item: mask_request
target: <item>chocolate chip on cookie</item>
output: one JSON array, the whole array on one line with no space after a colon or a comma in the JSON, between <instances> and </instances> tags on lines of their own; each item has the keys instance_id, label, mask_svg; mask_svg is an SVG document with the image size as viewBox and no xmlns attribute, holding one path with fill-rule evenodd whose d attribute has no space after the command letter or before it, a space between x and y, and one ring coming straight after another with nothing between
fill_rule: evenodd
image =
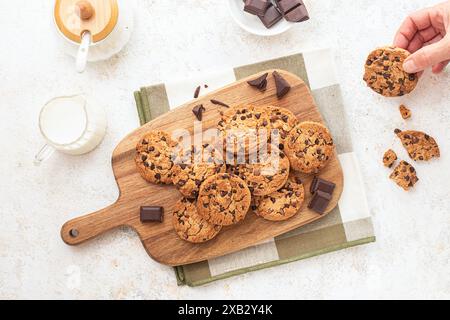
<instances>
[{"instance_id":1,"label":"chocolate chip on cookie","mask_svg":"<svg viewBox=\"0 0 450 320\"><path fill-rule=\"evenodd\" d=\"M400 139L404 147L407 151L412 160L419 161L427 161L431 159L440 157L440 152L439 147L436 142L434 138L423 132L410 130L408 131L402 131L396 128L395 133Z\"/></svg>"},{"instance_id":2,"label":"chocolate chip on cookie","mask_svg":"<svg viewBox=\"0 0 450 320\"><path fill-rule=\"evenodd\" d=\"M173 149L178 144L171 137L169 134L163 131L151 131L142 138L137 145L136 150L135 161L138 171L144 179L150 182L158 184L172 184L172 170L173 164L171 156Z\"/></svg>"},{"instance_id":3,"label":"chocolate chip on cookie","mask_svg":"<svg viewBox=\"0 0 450 320\"><path fill-rule=\"evenodd\" d=\"M173 183L186 198L197 198L199 191L201 185L206 178L219 173L224 173L226 169L221 153L212 145L208 144L204 144L203 146L197 147L193 146L187 151L181 151L174 160L174 165L172 171L172 177Z\"/></svg>"},{"instance_id":4,"label":"chocolate chip on cookie","mask_svg":"<svg viewBox=\"0 0 450 320\"><path fill-rule=\"evenodd\" d=\"M251 198L250 190L245 182L237 176L226 173L222 173L210 177L204 181L200 188L197 204L198 213L209 222L213 224L226 226L235 224L244 219L250 206Z\"/></svg>"},{"instance_id":5,"label":"chocolate chip on cookie","mask_svg":"<svg viewBox=\"0 0 450 320\"><path fill-rule=\"evenodd\" d=\"M393 164L394 164L397 159L397 156L395 152L391 149L390 149L386 151L383 156L383 163L385 167L391 168Z\"/></svg>"},{"instance_id":6,"label":"chocolate chip on cookie","mask_svg":"<svg viewBox=\"0 0 450 320\"><path fill-rule=\"evenodd\" d=\"M222 228L222 226L212 224L206 221L203 217L198 214L195 200L191 200L184 198L175 204L172 220L173 226L179 237L184 240L193 243L202 243L211 240L219 233Z\"/></svg>"},{"instance_id":7,"label":"chocolate chip on cookie","mask_svg":"<svg viewBox=\"0 0 450 320\"><path fill-rule=\"evenodd\" d=\"M324 125L314 122L302 122L293 129L289 134L285 148L285 151L290 161L291 166L294 170L306 173L316 173L326 166L331 158L334 151L334 144L330 133Z\"/></svg>"},{"instance_id":8,"label":"chocolate chip on cookie","mask_svg":"<svg viewBox=\"0 0 450 320\"><path fill-rule=\"evenodd\" d=\"M303 185L300 179L292 175L291 175L283 187L277 191L264 196L254 198L251 209L259 216L267 220L274 221L283 221L292 217L298 213L304 201L305 194Z\"/></svg>"},{"instance_id":9,"label":"chocolate chip on cookie","mask_svg":"<svg viewBox=\"0 0 450 320\"><path fill-rule=\"evenodd\" d=\"M417 174L415 168L405 161L401 161L394 170L390 176L390 177L394 182L405 190L407 191L415 185L419 179L418 180Z\"/></svg>"},{"instance_id":10,"label":"chocolate chip on cookie","mask_svg":"<svg viewBox=\"0 0 450 320\"><path fill-rule=\"evenodd\" d=\"M393 97L402 96L411 92L414 90L418 82L418 75L406 73L403 68L403 63L410 54L409 52L401 48L389 47L382 47L371 52L366 61L364 79L369 87L374 91L386 97Z\"/></svg>"}]
</instances>

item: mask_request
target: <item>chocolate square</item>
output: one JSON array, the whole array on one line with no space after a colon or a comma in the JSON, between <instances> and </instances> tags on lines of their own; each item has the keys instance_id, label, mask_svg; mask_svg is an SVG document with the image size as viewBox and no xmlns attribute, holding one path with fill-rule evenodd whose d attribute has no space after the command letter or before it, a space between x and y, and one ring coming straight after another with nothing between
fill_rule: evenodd
<instances>
[{"instance_id":1,"label":"chocolate square","mask_svg":"<svg viewBox=\"0 0 450 320\"><path fill-rule=\"evenodd\" d=\"M163 207L151 206L144 206L140 208L140 220L142 223L151 222L158 222L162 223L164 218L164 209Z\"/></svg>"},{"instance_id":2,"label":"chocolate square","mask_svg":"<svg viewBox=\"0 0 450 320\"><path fill-rule=\"evenodd\" d=\"M314 195L310 202L308 206L308 208L318 213L323 214L324 214L332 198L330 194L321 191L317 191Z\"/></svg>"},{"instance_id":3,"label":"chocolate square","mask_svg":"<svg viewBox=\"0 0 450 320\"><path fill-rule=\"evenodd\" d=\"M287 21L294 22L302 22L308 20L309 20L309 15L307 10L304 4L293 9L284 15L284 16Z\"/></svg>"},{"instance_id":4,"label":"chocolate square","mask_svg":"<svg viewBox=\"0 0 450 320\"><path fill-rule=\"evenodd\" d=\"M266 28L270 28L280 21L283 17L281 13L274 5L270 4L264 16L258 16Z\"/></svg>"},{"instance_id":5,"label":"chocolate square","mask_svg":"<svg viewBox=\"0 0 450 320\"><path fill-rule=\"evenodd\" d=\"M336 184L332 182L316 177L315 177L312 183L311 182L311 186L310 190L312 194L313 194L318 191L321 191L329 194L332 195L336 186Z\"/></svg>"},{"instance_id":6,"label":"chocolate square","mask_svg":"<svg viewBox=\"0 0 450 320\"><path fill-rule=\"evenodd\" d=\"M297 0L279 0L275 2L277 3L277 5L283 15L287 13L293 9L303 4L301 1Z\"/></svg>"},{"instance_id":7,"label":"chocolate square","mask_svg":"<svg viewBox=\"0 0 450 320\"><path fill-rule=\"evenodd\" d=\"M246 0L245 2L244 11L248 12L248 13L260 16L263 16L271 3L267 0Z\"/></svg>"}]
</instances>

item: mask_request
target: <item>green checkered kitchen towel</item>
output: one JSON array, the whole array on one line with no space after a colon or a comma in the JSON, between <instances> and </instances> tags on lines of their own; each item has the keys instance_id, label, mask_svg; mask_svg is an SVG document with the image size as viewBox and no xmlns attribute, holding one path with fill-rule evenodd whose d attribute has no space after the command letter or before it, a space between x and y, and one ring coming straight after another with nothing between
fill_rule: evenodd
<instances>
[{"instance_id":1,"label":"green checkered kitchen towel","mask_svg":"<svg viewBox=\"0 0 450 320\"><path fill-rule=\"evenodd\" d=\"M276 68L286 70L297 75L307 83L325 120L333 135L344 174L344 191L337 207L328 215L320 220L249 248L214 259L175 268L177 278L179 285L199 286L213 281L330 252L375 241L374 232L357 159L354 154L345 114L331 50L327 49L301 53L254 64L202 75L179 81L169 81L165 83L142 88L134 93L140 120L142 125L166 112L191 100L196 87L202 85L201 93L205 94L238 80L264 70Z\"/></svg>"}]
</instances>

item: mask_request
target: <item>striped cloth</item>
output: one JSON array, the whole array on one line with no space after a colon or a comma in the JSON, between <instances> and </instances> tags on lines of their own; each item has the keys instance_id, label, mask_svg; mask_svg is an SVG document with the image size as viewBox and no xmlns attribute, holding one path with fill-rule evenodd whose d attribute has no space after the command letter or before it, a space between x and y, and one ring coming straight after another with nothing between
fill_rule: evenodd
<instances>
[{"instance_id":1,"label":"striped cloth","mask_svg":"<svg viewBox=\"0 0 450 320\"><path fill-rule=\"evenodd\" d=\"M202 94L218 89L235 81L267 69L284 69L299 76L307 83L311 90L322 115L333 135L344 174L344 190L337 207L328 215L320 220L249 248L228 255L189 265L181 266L175 268L179 285L199 286L213 281L330 252L375 241L375 236L357 159L354 153L346 119L340 89L336 75L332 51L327 49L301 53L241 67L177 81L169 81L165 83L142 88L134 94L140 119L142 125L172 109L191 100L196 87L202 85ZM206 83L208 88L203 87Z\"/></svg>"}]
</instances>

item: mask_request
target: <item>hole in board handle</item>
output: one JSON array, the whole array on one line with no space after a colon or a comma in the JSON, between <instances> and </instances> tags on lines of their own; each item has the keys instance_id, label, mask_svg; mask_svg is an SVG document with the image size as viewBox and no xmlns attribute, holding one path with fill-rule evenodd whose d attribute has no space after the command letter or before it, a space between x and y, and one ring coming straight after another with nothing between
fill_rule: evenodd
<instances>
[{"instance_id":1,"label":"hole in board handle","mask_svg":"<svg viewBox=\"0 0 450 320\"><path fill-rule=\"evenodd\" d=\"M72 229L69 231L69 235L73 238L74 238L78 237L79 233L80 232L76 229Z\"/></svg>"}]
</instances>

